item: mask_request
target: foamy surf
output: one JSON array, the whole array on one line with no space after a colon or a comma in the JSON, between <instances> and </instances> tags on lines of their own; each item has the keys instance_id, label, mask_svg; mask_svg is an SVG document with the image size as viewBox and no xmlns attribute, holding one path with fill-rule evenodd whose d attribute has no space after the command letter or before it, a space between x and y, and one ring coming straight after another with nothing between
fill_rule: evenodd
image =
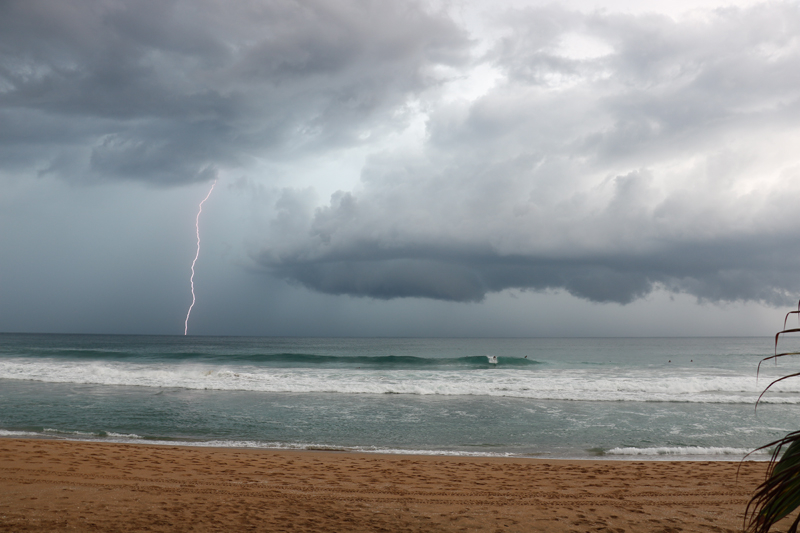
<instances>
[{"instance_id":1,"label":"foamy surf","mask_svg":"<svg viewBox=\"0 0 800 533\"><path fill-rule=\"evenodd\" d=\"M654 447L650 448L622 447L613 448L602 454L607 457L631 457L655 459L687 459L696 460L700 459L717 460L740 460L746 457L752 460L768 460L771 455L771 450L756 450L743 448L721 447L674 446L676 447Z\"/></svg>"},{"instance_id":2,"label":"foamy surf","mask_svg":"<svg viewBox=\"0 0 800 533\"><path fill-rule=\"evenodd\" d=\"M378 371L358 369L291 369L241 365L236 367L204 364L140 364L125 362L67 361L57 359L34 359L10 358L0 361L0 379L29 380L44 382L206 390L297 393L388 394L508 397L544 400L721 403L753 404L765 386L765 380L758 381L754 376L689 372L683 369L653 375L651 370L599 369L590 371L567 368L546 368L539 366L534 370L492 368L482 371L403 369ZM780 382L761 401L766 404L800 404L800 380Z\"/></svg>"},{"instance_id":3,"label":"foamy surf","mask_svg":"<svg viewBox=\"0 0 800 533\"><path fill-rule=\"evenodd\" d=\"M431 449L409 449L373 446L344 446L320 443L278 442L266 442L247 440L201 440L155 439L133 434L122 434L109 431L96 433L60 431L52 428L48 428L40 432L0 430L0 437L43 437L94 442L106 442L177 446L279 450L320 451L350 452L401 455L418 455L462 457L531 457L552 456L552 453L530 451L526 453L497 452ZM751 450L747 448L678 446L645 448L629 447L618 447L602 452L599 456L609 459L622 459L634 457L645 460L741 460L745 458L758 461L768 460L771 450Z\"/></svg>"},{"instance_id":4,"label":"foamy surf","mask_svg":"<svg viewBox=\"0 0 800 533\"><path fill-rule=\"evenodd\" d=\"M418 455L463 457L513 457L521 455L508 452L491 452L425 449L408 449L372 446L345 446L317 443L265 442L246 440L185 440L168 438L158 439L148 438L133 434L120 434L112 432L103 432L93 433L73 431L61 431L49 428L40 432L32 431L18 431L0 430L0 437L33 438L53 438L63 440L91 442L110 442L122 444L139 444L171 446L260 449L267 450L312 451L323 451L407 455Z\"/></svg>"}]
</instances>

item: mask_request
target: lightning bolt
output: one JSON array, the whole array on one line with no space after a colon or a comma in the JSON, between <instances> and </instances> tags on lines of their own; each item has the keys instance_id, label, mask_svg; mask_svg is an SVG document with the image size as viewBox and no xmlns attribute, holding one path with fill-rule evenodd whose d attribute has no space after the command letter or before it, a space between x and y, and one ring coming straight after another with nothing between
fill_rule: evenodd
<instances>
[{"instance_id":1,"label":"lightning bolt","mask_svg":"<svg viewBox=\"0 0 800 533\"><path fill-rule=\"evenodd\" d=\"M184 335L187 335L188 331L188 323L191 312L196 300L193 280L195 273L195 265L200 253L200 243L199 220L202 210L203 205L209 198L218 180L215 180L206 196L199 204L198 212L196 218L196 231L197 243L196 254L191 266L191 274L190 281L192 297L192 302L187 312L185 323L185 328Z\"/></svg>"}]
</instances>

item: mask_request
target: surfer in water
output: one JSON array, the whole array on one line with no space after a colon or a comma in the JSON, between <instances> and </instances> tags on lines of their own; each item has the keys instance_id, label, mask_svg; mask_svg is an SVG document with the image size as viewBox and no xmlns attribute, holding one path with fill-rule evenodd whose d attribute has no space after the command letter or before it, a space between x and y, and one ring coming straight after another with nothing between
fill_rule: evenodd
<instances>
[{"instance_id":1,"label":"surfer in water","mask_svg":"<svg viewBox=\"0 0 800 533\"><path fill-rule=\"evenodd\" d=\"M493 355L487 355L488 363L490 364L494 364L496 365L498 363L497 356Z\"/></svg>"}]
</instances>

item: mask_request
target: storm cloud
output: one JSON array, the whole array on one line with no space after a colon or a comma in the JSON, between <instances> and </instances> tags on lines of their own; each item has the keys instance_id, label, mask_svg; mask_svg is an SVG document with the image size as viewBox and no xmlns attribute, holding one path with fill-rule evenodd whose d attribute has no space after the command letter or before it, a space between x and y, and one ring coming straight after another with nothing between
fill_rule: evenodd
<instances>
[{"instance_id":1,"label":"storm cloud","mask_svg":"<svg viewBox=\"0 0 800 533\"><path fill-rule=\"evenodd\" d=\"M669 12L672 3L580 0L559 4L525 0L508 3L419 0L7 0L0 3L0 304L0 320L16 331L183 332L198 204L215 178L219 180L202 216L204 254L198 262L197 332L275 334L385 334L531 334L530 309L547 318L554 301L564 309L594 309L593 302L631 305L601 307L623 322L646 307L680 302L682 325L649 332L706 334L691 322L696 315L718 316L721 306L703 312L693 302L745 302L739 324L720 331L737 334L755 309L793 304L800 293L800 150L800 8L796 2L736 0L742 5ZM594 325L591 334L638 334L636 329ZM473 320L442 331L443 313ZM574 334L569 327L536 330L536 334ZM402 314L409 327L388 328Z\"/></svg>"},{"instance_id":2,"label":"storm cloud","mask_svg":"<svg viewBox=\"0 0 800 533\"><path fill-rule=\"evenodd\" d=\"M497 82L478 99L442 99L426 115L426 137L415 149L388 149L372 155L355 190L336 193L327 206L295 210L291 232L280 223L291 215L281 208L256 259L275 274L321 292L378 298L418 297L458 301L480 301L489 293L506 289L563 290L588 301L629 303L659 288L711 301L753 301L782 306L797 298L800 236L797 232L800 161L796 148L800 124L800 14L797 3L767 3L748 8L717 9L678 19L665 16L571 11L554 6L505 12L492 21L505 32L481 58L483 66L497 73Z\"/></svg>"},{"instance_id":3,"label":"storm cloud","mask_svg":"<svg viewBox=\"0 0 800 533\"><path fill-rule=\"evenodd\" d=\"M452 21L413 2L338 0L231 2L216 1L14 0L0 3L0 168L17 171L34 169L41 174L54 173L72 180L140 180L164 186L212 179L219 168L240 168L261 157L286 158L357 143L365 130L375 135L404 121L402 110L407 98L438 82L435 67L464 63L466 36Z\"/></svg>"}]
</instances>

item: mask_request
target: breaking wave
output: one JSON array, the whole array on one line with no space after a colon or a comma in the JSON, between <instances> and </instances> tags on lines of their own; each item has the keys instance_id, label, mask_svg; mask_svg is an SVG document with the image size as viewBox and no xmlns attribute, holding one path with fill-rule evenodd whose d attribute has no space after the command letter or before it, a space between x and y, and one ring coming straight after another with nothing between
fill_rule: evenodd
<instances>
[{"instance_id":1,"label":"breaking wave","mask_svg":"<svg viewBox=\"0 0 800 533\"><path fill-rule=\"evenodd\" d=\"M617 368L584 370L551 367L533 362L519 364L519 358L498 357L498 365L489 364L485 355L447 360L427 360L423 358L351 358L361 361L363 367L351 361L345 365L312 367L301 365L287 367L246 364L227 365L180 362L141 363L137 362L47 358L8 358L0 360L0 379L25 380L45 382L206 390L293 393L390 394L514 397L547 400L725 403L753 404L763 389L764 381L758 381L752 376L678 370L656 374L650 370ZM765 403L800 404L800 382L787 381L777 384L773 391L761 400ZM389 360L368 365L371 359Z\"/></svg>"}]
</instances>

